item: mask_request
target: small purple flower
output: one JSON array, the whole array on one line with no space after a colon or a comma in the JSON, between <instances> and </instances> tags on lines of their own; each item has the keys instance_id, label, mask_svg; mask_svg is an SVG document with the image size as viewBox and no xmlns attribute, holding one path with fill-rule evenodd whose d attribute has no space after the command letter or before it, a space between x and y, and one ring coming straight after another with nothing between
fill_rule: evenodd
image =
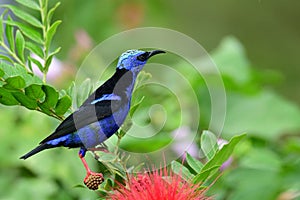
<instances>
[{"instance_id":1,"label":"small purple flower","mask_svg":"<svg viewBox=\"0 0 300 200\"><path fill-rule=\"evenodd\" d=\"M53 57L51 64L49 67L49 70L47 74L47 80L51 82L54 82L57 78L57 77L61 76L63 69L63 64L60 60L55 57ZM34 74L41 78L43 77L43 74L39 68L33 62L32 64L32 69ZM43 67L44 63L44 60L40 58L40 57L35 54L31 54L31 57L35 59L41 63Z\"/></svg>"},{"instance_id":2,"label":"small purple flower","mask_svg":"<svg viewBox=\"0 0 300 200\"><path fill-rule=\"evenodd\" d=\"M172 132L172 135L175 140L172 145L172 150L179 156L184 156L185 154L185 152L187 152L194 157L199 157L198 151L199 153L199 149L197 146L194 142L190 142L192 141L190 137L192 135L191 130L186 126L182 126L184 127L180 127Z\"/></svg>"}]
</instances>

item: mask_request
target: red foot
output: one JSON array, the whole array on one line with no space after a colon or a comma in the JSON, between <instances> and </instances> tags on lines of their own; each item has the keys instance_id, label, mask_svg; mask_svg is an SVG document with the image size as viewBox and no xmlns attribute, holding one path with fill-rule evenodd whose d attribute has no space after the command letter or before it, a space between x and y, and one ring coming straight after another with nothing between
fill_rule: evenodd
<instances>
[{"instance_id":1,"label":"red foot","mask_svg":"<svg viewBox=\"0 0 300 200\"><path fill-rule=\"evenodd\" d=\"M90 170L86 161L83 156L82 157L80 153L79 156L85 168L87 173L86 172L86 177L84 179L84 183L89 189L93 190L97 190L99 186L104 180L102 173L97 173Z\"/></svg>"}]
</instances>

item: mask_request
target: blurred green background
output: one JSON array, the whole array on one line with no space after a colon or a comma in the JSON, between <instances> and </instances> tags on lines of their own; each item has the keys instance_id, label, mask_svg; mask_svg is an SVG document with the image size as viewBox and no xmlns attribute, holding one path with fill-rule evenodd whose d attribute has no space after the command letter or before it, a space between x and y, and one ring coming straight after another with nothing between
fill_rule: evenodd
<instances>
[{"instance_id":1,"label":"blurred green background","mask_svg":"<svg viewBox=\"0 0 300 200\"><path fill-rule=\"evenodd\" d=\"M81 62L94 46L112 35L131 28L149 26L170 28L188 35L198 41L212 56L223 76L228 99L227 116L222 137L227 140L235 134L247 131L248 137L238 147L233 157L234 161L210 192L218 199L271 199L299 199L300 185L300 112L299 107L300 101L299 86L300 62L299 55L300 37L300 1L295 0L285 1L276 0L236 1L232 0L224 1L173 1L169 0L161 1L156 0L148 1L94 0L86 1L75 0L62 2L54 18L63 20L54 41L56 46L61 46L62 50L58 57L60 69L49 74L49 82L60 88L67 88L73 79ZM0 132L1 143L0 148L0 199L97 199L97 194L81 188L73 188L76 184L81 184L85 172L77 156L77 150L58 149L44 152L24 162L17 158L34 146L57 126L58 121L42 114L17 107L1 107L0 119L1 123ZM190 76L190 82L197 93L202 111L200 125L201 129L207 129L209 120L209 98L204 81ZM174 59L174 66L179 69L185 64ZM144 91L145 95L150 96L156 92L149 89ZM87 156L90 163L97 163L91 157ZM150 100L145 102L144 107L151 106ZM188 69L182 73L190 74ZM169 99L165 98L166 105ZM176 120L172 123L177 124Z\"/></svg>"}]
</instances>

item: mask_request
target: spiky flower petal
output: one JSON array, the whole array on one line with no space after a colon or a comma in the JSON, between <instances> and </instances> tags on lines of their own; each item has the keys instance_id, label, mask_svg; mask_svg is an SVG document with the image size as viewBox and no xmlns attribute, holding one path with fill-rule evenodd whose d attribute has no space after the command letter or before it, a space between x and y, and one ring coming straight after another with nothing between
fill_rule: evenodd
<instances>
[{"instance_id":1,"label":"spiky flower petal","mask_svg":"<svg viewBox=\"0 0 300 200\"><path fill-rule=\"evenodd\" d=\"M191 183L184 180L178 175L172 173L168 173L166 169L158 170L142 174L138 174L137 176L131 175L128 181L127 186L121 186L121 188L109 196L109 199L116 200L131 200L135 199L152 200L210 200L211 198L205 196L206 189L200 189L199 186L201 185Z\"/></svg>"}]
</instances>

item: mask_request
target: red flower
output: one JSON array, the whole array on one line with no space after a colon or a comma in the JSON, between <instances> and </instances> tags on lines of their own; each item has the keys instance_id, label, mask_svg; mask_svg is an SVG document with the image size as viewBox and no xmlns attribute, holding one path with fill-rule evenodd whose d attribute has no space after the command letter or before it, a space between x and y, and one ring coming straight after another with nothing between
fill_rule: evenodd
<instances>
[{"instance_id":1,"label":"red flower","mask_svg":"<svg viewBox=\"0 0 300 200\"><path fill-rule=\"evenodd\" d=\"M207 200L212 199L205 196L206 189L199 189L200 185L198 184L193 184L184 180L178 175L171 173L168 174L166 167L162 170L155 170L155 171L142 174L138 174L137 176L131 175L128 181L127 186L123 186L117 191L110 195L108 199L117 200Z\"/></svg>"}]
</instances>

